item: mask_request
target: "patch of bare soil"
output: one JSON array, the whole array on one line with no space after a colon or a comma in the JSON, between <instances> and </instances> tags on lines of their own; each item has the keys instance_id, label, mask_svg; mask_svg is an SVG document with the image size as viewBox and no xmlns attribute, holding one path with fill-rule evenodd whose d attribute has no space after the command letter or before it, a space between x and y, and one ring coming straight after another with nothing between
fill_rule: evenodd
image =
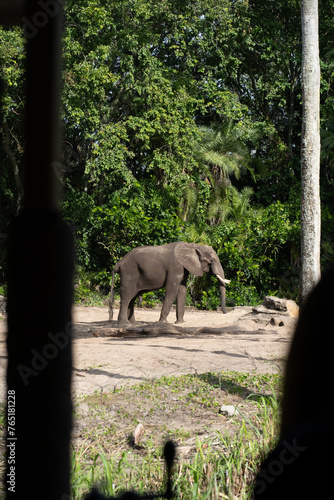
<instances>
[{"instance_id":1,"label":"patch of bare soil","mask_svg":"<svg viewBox=\"0 0 334 500\"><path fill-rule=\"evenodd\" d=\"M187 311L183 325L158 324L160 310L136 309L136 324L125 328L118 328L116 320L109 324L107 308L91 307L74 307L74 331L73 335L74 351L74 365L73 390L77 394L111 391L118 387L155 379L165 375L197 374L225 370L234 370L244 372L274 373L282 370L282 363L286 357L295 325L296 319L273 311L265 313L254 313L251 307L236 307L225 315L220 312ZM173 310L169 317L169 321L175 321Z\"/></svg>"},{"instance_id":2,"label":"patch of bare soil","mask_svg":"<svg viewBox=\"0 0 334 500\"><path fill-rule=\"evenodd\" d=\"M286 357L295 325L296 319L270 310L266 313L254 313L251 307L235 307L225 315L220 312L196 311L186 311L185 322L181 325L175 325L175 312L170 312L168 324L158 324L160 310L136 309L136 324L125 328L118 328L116 320L109 324L107 307L84 307L74 306L73 311L73 350L74 354L73 391L78 395L113 391L117 387L134 384L155 379L165 375L198 374L212 371L231 370L246 372L272 373L282 370L282 361ZM7 361L6 344L6 319L1 319L0 324L0 392L2 401L5 395L5 377Z\"/></svg>"}]
</instances>

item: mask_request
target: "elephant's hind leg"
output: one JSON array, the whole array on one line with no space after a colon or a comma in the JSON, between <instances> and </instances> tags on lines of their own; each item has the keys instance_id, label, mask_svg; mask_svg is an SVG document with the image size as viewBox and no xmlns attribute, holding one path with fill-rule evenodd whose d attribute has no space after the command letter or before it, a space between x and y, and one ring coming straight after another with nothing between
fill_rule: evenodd
<instances>
[{"instance_id":1,"label":"elephant's hind leg","mask_svg":"<svg viewBox=\"0 0 334 500\"><path fill-rule=\"evenodd\" d=\"M118 325L121 326L129 324L129 300L125 300L121 295L121 300L118 318Z\"/></svg>"},{"instance_id":2,"label":"elephant's hind leg","mask_svg":"<svg viewBox=\"0 0 334 500\"><path fill-rule=\"evenodd\" d=\"M176 323L184 323L184 314L185 310L187 285L187 281L189 274L189 273L185 268L184 273L184 275L179 287L178 293L176 299L176 315L177 319Z\"/></svg>"},{"instance_id":3,"label":"elephant's hind leg","mask_svg":"<svg viewBox=\"0 0 334 500\"><path fill-rule=\"evenodd\" d=\"M130 323L134 323L136 322L135 318L134 309L134 305L136 297L135 297L130 301L128 309L128 319Z\"/></svg>"},{"instance_id":4,"label":"elephant's hind leg","mask_svg":"<svg viewBox=\"0 0 334 500\"><path fill-rule=\"evenodd\" d=\"M120 293L121 300L120 301L120 306L118 318L118 325L120 326L129 324L133 315L133 303L135 298L137 294L136 283L130 278L132 277L120 273L121 280Z\"/></svg>"}]
</instances>

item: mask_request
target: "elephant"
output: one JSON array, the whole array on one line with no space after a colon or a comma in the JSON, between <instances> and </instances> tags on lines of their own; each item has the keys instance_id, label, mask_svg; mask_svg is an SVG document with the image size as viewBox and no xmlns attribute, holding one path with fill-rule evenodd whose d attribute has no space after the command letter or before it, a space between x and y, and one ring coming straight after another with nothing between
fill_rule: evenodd
<instances>
[{"instance_id":1,"label":"elephant","mask_svg":"<svg viewBox=\"0 0 334 500\"><path fill-rule=\"evenodd\" d=\"M167 323L167 317L175 300L176 300L176 323L183 323L186 298L186 284L189 273L198 276L203 276L204 272L218 276L221 298L221 308L224 314L226 313L225 300L225 287L230 281L225 278L222 266L216 253L211 246L189 243L180 241L159 246L144 246L135 248L118 261L114 267L112 273L111 291L109 303L109 320L113 320L113 290L115 273L120 273L120 308L118 318L118 325L124 325L135 322L134 309L135 299L145 292L159 289L165 287L166 292L159 321Z\"/></svg>"}]
</instances>

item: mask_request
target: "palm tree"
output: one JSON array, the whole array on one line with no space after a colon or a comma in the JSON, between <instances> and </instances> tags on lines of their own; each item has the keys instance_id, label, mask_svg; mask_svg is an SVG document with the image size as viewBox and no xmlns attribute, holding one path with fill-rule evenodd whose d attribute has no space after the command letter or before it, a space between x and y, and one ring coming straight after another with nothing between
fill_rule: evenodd
<instances>
[{"instance_id":1,"label":"palm tree","mask_svg":"<svg viewBox=\"0 0 334 500\"><path fill-rule=\"evenodd\" d=\"M238 180L242 172L246 169L250 169L249 164L249 152L247 147L241 138L241 134L232 122L233 121L229 121L221 126L209 127L200 127L202 138L198 145L197 152L198 159L209 168L209 177L212 182L213 177L216 182L228 181L232 175Z\"/></svg>"},{"instance_id":2,"label":"palm tree","mask_svg":"<svg viewBox=\"0 0 334 500\"><path fill-rule=\"evenodd\" d=\"M249 206L252 193L251 188L246 188L241 195L232 185L231 178L239 179L243 172L248 170L253 174L250 165L250 156L248 148L241 137L241 133L231 120L219 127L201 127L202 139L198 147L198 156L204 166L203 172L211 186L211 194L207 209L207 219L211 225L215 225L225 220L230 217L240 217Z\"/></svg>"},{"instance_id":3,"label":"palm tree","mask_svg":"<svg viewBox=\"0 0 334 500\"><path fill-rule=\"evenodd\" d=\"M253 192L251 188L245 188L240 192L232 184L231 178L239 179L242 174L247 170L253 174L250 164L250 156L248 148L241 137L241 133L231 120L222 125L210 127L200 127L201 139L195 146L195 151L200 171L200 177L203 183L207 185L210 193L207 199L206 214L206 221L213 226L218 224L229 218L240 219L250 207L250 203ZM189 182L184 186L184 190L180 205L180 216L184 221L194 225L193 232L203 235L203 227L198 227L197 215L200 202L198 185L194 182Z\"/></svg>"},{"instance_id":4,"label":"palm tree","mask_svg":"<svg viewBox=\"0 0 334 500\"><path fill-rule=\"evenodd\" d=\"M253 189L250 187L246 187L239 191L234 187L232 185L229 190L228 195L231 205L230 217L237 221L241 221L245 215L251 208L251 201L253 193Z\"/></svg>"}]
</instances>

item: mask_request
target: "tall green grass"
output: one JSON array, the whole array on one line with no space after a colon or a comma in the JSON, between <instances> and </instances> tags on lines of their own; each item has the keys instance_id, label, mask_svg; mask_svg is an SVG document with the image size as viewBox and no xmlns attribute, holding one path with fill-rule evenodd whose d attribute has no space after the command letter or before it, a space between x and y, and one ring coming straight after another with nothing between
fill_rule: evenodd
<instances>
[{"instance_id":1,"label":"tall green grass","mask_svg":"<svg viewBox=\"0 0 334 500\"><path fill-rule=\"evenodd\" d=\"M176 497L182 499L190 500L250 499L252 494L252 486L260 463L268 452L276 445L278 431L280 408L274 389L270 397L256 396L257 412L250 418L243 415L241 409L238 411L242 418L237 432L233 434L224 434L217 432L216 436L208 440L197 439L196 451L190 459L177 458L173 470L173 479ZM134 490L140 493L164 489L165 466L162 457L162 446L158 448L146 448L144 457L127 452L107 457L103 452L97 453L92 464L85 466L84 445L79 451L73 452L72 463L72 500L81 499L84 493L95 487L104 495L118 495L125 490Z\"/></svg>"}]
</instances>

